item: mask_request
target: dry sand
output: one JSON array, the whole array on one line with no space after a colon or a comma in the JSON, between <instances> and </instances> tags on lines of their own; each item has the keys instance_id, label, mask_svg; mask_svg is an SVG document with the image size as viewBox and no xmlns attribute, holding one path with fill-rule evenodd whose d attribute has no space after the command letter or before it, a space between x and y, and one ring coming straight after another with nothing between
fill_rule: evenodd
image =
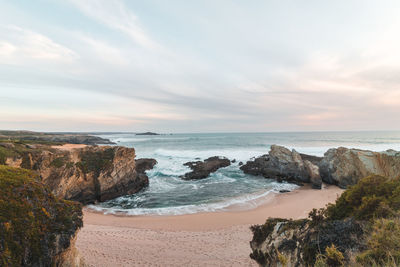
<instances>
[{"instance_id":1,"label":"dry sand","mask_svg":"<svg viewBox=\"0 0 400 267\"><path fill-rule=\"evenodd\" d=\"M168 216L118 216L101 214L85 209L84 214L84 226L78 235L77 246L89 266L258 266L248 257L251 251L249 245L252 235L249 229L250 225L263 223L269 217L291 218L295 219L307 217L309 211L313 208L320 208L334 201L344 191L334 186L330 186L320 190L314 190L309 187L304 187L289 193L269 195L263 204L252 210L241 211L233 210L225 212L201 213L190 215Z\"/></svg>"},{"instance_id":2,"label":"dry sand","mask_svg":"<svg viewBox=\"0 0 400 267\"><path fill-rule=\"evenodd\" d=\"M56 145L51 147L53 148L63 150L69 150L67 151L78 148L83 148L87 146L88 145L82 144L65 144L63 145Z\"/></svg>"}]
</instances>

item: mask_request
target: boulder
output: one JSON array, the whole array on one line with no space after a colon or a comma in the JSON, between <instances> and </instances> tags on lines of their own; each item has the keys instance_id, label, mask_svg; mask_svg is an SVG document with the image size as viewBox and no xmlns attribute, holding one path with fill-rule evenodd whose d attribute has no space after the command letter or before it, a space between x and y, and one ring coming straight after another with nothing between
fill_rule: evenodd
<instances>
[{"instance_id":1,"label":"boulder","mask_svg":"<svg viewBox=\"0 0 400 267\"><path fill-rule=\"evenodd\" d=\"M360 179L371 174L375 174L391 178L395 178L400 176L400 152L390 150L383 152L374 152L366 150L352 149L342 147L338 148L329 149L325 154L319 165L321 176L323 181L329 184L336 184L345 189L347 186L356 184Z\"/></svg>"},{"instance_id":2,"label":"boulder","mask_svg":"<svg viewBox=\"0 0 400 267\"><path fill-rule=\"evenodd\" d=\"M211 157L203 161L188 162L184 164L184 165L189 167L192 171L187 173L181 177L182 179L187 180L195 180L207 178L211 173L215 172L220 168L229 166L231 163L229 159L223 157L219 157L215 156L216 157Z\"/></svg>"},{"instance_id":3,"label":"boulder","mask_svg":"<svg viewBox=\"0 0 400 267\"><path fill-rule=\"evenodd\" d=\"M276 179L279 181L285 181L297 183L307 183L311 182L311 176L313 180L312 183L315 184L315 188L320 188L320 183L318 180L318 167L309 160L304 161L301 154L300 154L294 149L291 151L283 146L272 145L269 154L261 156L253 160L248 161L248 162L239 168L247 174L256 175L260 175L269 178ZM317 162L317 157L310 156L309 158L315 162Z\"/></svg>"}]
</instances>

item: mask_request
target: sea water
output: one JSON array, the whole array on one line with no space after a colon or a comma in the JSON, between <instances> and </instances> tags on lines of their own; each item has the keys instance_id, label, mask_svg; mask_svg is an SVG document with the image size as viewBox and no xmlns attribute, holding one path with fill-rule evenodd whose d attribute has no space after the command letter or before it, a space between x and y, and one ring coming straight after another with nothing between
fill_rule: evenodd
<instances>
[{"instance_id":1,"label":"sea water","mask_svg":"<svg viewBox=\"0 0 400 267\"><path fill-rule=\"evenodd\" d=\"M390 149L400 150L400 132L312 132L292 133L235 133L181 134L146 136L131 134L106 134L100 136L111 140L122 146L135 147L137 158L155 158L158 163L153 170L147 171L150 186L138 193L117 198L91 207L106 213L124 213L128 215L169 215L188 214L200 212L228 211L231 207L249 209L258 206L268 194L282 190L294 190L297 186L286 183L278 183L271 179L244 174L239 168L239 163L267 153L272 144L282 145L306 154L321 156L330 148L341 146L379 151ZM182 180L180 176L191 170L183 164L189 161L203 160L212 156L223 156L237 161L230 166L220 169L205 179L193 181Z\"/></svg>"}]
</instances>

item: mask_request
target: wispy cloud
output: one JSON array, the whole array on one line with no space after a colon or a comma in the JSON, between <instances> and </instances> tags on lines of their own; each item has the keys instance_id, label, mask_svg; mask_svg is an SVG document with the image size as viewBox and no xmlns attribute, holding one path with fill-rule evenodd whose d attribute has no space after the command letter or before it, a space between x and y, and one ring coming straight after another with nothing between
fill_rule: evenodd
<instances>
[{"instance_id":1,"label":"wispy cloud","mask_svg":"<svg viewBox=\"0 0 400 267\"><path fill-rule=\"evenodd\" d=\"M26 59L66 62L70 62L79 58L78 54L70 49L56 42L50 38L42 34L13 25L0 25L0 55L3 61L10 63L8 64L22 63L22 64L26 63Z\"/></svg>"},{"instance_id":2,"label":"wispy cloud","mask_svg":"<svg viewBox=\"0 0 400 267\"><path fill-rule=\"evenodd\" d=\"M141 25L136 15L128 9L122 1L118 0L68 0L83 13L98 22L103 24L112 29L117 30L127 35L137 44L145 48L153 49L159 46L146 32Z\"/></svg>"}]
</instances>

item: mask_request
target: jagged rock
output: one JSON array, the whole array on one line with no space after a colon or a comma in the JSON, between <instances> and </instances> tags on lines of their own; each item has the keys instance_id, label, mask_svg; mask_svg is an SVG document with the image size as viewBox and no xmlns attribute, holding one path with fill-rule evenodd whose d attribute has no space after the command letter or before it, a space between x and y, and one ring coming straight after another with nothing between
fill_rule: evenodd
<instances>
[{"instance_id":1,"label":"jagged rock","mask_svg":"<svg viewBox=\"0 0 400 267\"><path fill-rule=\"evenodd\" d=\"M264 155L246 163L239 168L245 172L245 173L255 175L261 175L267 178L277 179L279 181L286 181L298 183L309 183L313 176L313 185L315 182L315 187L318 188L318 181L316 167L310 160L316 161L318 158L309 156L306 164L301 155L295 150L290 151L290 150L282 146L272 145L268 155Z\"/></svg>"},{"instance_id":2,"label":"jagged rock","mask_svg":"<svg viewBox=\"0 0 400 267\"><path fill-rule=\"evenodd\" d=\"M366 150L352 149L342 147L330 149L324 154L324 157L319 164L321 176L323 181L329 184L336 184L344 189L349 185L354 185L362 178L371 174L375 174L385 176L389 178L395 178L400 176L400 152L390 150L383 152L374 152Z\"/></svg>"},{"instance_id":3,"label":"jagged rock","mask_svg":"<svg viewBox=\"0 0 400 267\"><path fill-rule=\"evenodd\" d=\"M139 169L137 169L135 159L135 149L117 146L90 146L69 150L64 150L54 149L48 146L39 146L35 149L31 149L27 147L19 148L20 153L15 153L13 157L7 157L6 164L12 166L16 166L36 170L39 174L43 183L50 187L53 193L59 197L66 199L75 200L85 204L94 203L100 201L104 201L124 195L132 194L137 192L148 185L149 181L144 171L155 165L155 161L139 161Z\"/></svg>"},{"instance_id":4,"label":"jagged rock","mask_svg":"<svg viewBox=\"0 0 400 267\"><path fill-rule=\"evenodd\" d=\"M314 266L315 258L320 251L324 251L327 246L333 244L342 252L345 257L346 261L356 252L360 251L365 248L363 236L365 232L363 224L352 219L329 221L315 226L305 219L295 221L283 219L268 219L264 225L252 226L253 238L250 244L252 251L250 257L256 261L261 266L282 266L278 257L278 251L287 261L287 267Z\"/></svg>"},{"instance_id":5,"label":"jagged rock","mask_svg":"<svg viewBox=\"0 0 400 267\"><path fill-rule=\"evenodd\" d=\"M194 180L207 178L210 174L216 171L220 168L229 166L231 163L229 159L223 157L219 157L215 156L216 157L211 157L203 161L189 162L188 162L183 165L187 166L192 169L192 172L187 173L181 177L182 179L187 180Z\"/></svg>"},{"instance_id":6,"label":"jagged rock","mask_svg":"<svg viewBox=\"0 0 400 267\"><path fill-rule=\"evenodd\" d=\"M304 160L304 165L310 177L310 181L314 189L321 189L322 183L322 181L319 170L319 167L315 165L311 162L308 160Z\"/></svg>"}]
</instances>

